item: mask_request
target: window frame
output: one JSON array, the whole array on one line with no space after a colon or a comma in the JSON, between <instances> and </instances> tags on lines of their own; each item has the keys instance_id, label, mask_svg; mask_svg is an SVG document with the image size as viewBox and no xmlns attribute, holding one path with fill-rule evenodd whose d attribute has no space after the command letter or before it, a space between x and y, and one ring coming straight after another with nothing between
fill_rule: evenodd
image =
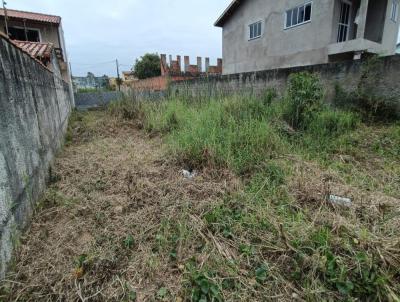
<instances>
[{"instance_id":1,"label":"window frame","mask_svg":"<svg viewBox=\"0 0 400 302\"><path fill-rule=\"evenodd\" d=\"M397 0L392 0L391 12L391 16L390 18L393 22L397 23L398 19L399 11L399 1Z\"/></svg>"},{"instance_id":2,"label":"window frame","mask_svg":"<svg viewBox=\"0 0 400 302\"><path fill-rule=\"evenodd\" d=\"M248 25L248 41L256 40L261 38L263 34L263 20L259 20L259 21L254 22ZM260 34L256 36L252 37L251 36L252 27L258 25L260 24L261 28L260 30Z\"/></svg>"},{"instance_id":3,"label":"window frame","mask_svg":"<svg viewBox=\"0 0 400 302\"><path fill-rule=\"evenodd\" d=\"M290 9L287 9L284 14L284 30L290 29L293 28L309 23L311 23L312 19L313 5L313 1L308 1L303 4L297 6ZM287 26L288 15L289 11L291 15L291 25L293 22L293 13L296 9L297 13L297 22L299 18L299 13L301 10L302 7L303 9L304 16L303 18L305 18L306 12L306 8L309 4L311 7L310 15L310 19L306 21L303 20L303 22L293 25Z\"/></svg>"},{"instance_id":4,"label":"window frame","mask_svg":"<svg viewBox=\"0 0 400 302\"><path fill-rule=\"evenodd\" d=\"M41 30L37 28L26 27L26 30L31 31L36 31L38 33L39 41L38 43L42 43L43 39L42 41ZM25 27L17 26L9 26L9 28L12 28L25 30ZM27 42L33 42L28 40Z\"/></svg>"}]
</instances>

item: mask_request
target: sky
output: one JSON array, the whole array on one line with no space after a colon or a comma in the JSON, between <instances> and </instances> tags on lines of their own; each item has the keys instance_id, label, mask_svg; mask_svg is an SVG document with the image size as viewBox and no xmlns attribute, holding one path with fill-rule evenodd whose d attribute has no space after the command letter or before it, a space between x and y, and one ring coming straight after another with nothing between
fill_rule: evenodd
<instances>
[{"instance_id":1,"label":"sky","mask_svg":"<svg viewBox=\"0 0 400 302\"><path fill-rule=\"evenodd\" d=\"M7 8L45 13L61 16L68 54L72 67L72 71L75 76L86 75L89 70L99 76L105 74L109 76L116 76L116 66L115 59L119 59L120 71L130 70L136 58L148 52L171 55L190 55L192 64L196 64L196 56L210 57L212 65L216 65L216 59L222 56L222 46L221 29L212 26L219 16L232 0L76 0L7 0Z\"/></svg>"},{"instance_id":2,"label":"sky","mask_svg":"<svg viewBox=\"0 0 400 302\"><path fill-rule=\"evenodd\" d=\"M119 59L120 71L126 71L131 69L135 59L146 53L153 53L177 55L190 55L192 64L196 64L196 56L210 57L212 65L216 65L216 59L222 56L222 46L221 29L212 25L232 0L82 0L7 0L7 8L12 9L24 10L58 15L62 17L63 26L69 59L71 63L73 75L77 76L86 75L89 71L99 76L105 74L109 76L116 76L116 65L115 60Z\"/></svg>"}]
</instances>

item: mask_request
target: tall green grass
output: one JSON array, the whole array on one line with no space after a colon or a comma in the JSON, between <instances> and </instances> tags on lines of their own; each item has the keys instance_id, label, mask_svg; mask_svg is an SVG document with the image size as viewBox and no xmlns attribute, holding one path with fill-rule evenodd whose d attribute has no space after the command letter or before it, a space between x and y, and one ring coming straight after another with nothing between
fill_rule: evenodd
<instances>
[{"instance_id":1,"label":"tall green grass","mask_svg":"<svg viewBox=\"0 0 400 302\"><path fill-rule=\"evenodd\" d=\"M272 125L264 104L255 99L237 99L211 100L198 104L188 102L181 100L173 100L164 104L148 105L146 110L146 130L168 134L168 143L176 156L192 166L198 166L211 165L215 167L228 167L240 174L246 173L256 168L266 159L282 152L286 145Z\"/></svg>"},{"instance_id":2,"label":"tall green grass","mask_svg":"<svg viewBox=\"0 0 400 302\"><path fill-rule=\"evenodd\" d=\"M273 91L267 91L262 98L236 96L220 99L209 99L198 102L182 99L174 99L164 102L155 102L141 103L141 109L144 113L144 121L145 127L149 132L160 133L166 135L168 143L176 157L194 167L208 165L231 168L239 174L245 174L262 166L265 161L283 154L291 152L292 148L302 145L308 149L312 147L319 150L322 144L326 147L332 140L356 128L359 122L357 114L332 108L322 103L323 89L316 76L306 74L299 74L291 77L288 91L283 99L278 99ZM300 142L310 141L305 145Z\"/></svg>"},{"instance_id":3,"label":"tall green grass","mask_svg":"<svg viewBox=\"0 0 400 302\"><path fill-rule=\"evenodd\" d=\"M368 177L373 178L357 165L348 164L336 159L337 155L361 159L376 156L384 159L384 167L379 167L385 176L400 172L393 164L393 160L398 157L400 144L399 125L393 125L384 129L368 128L361 121L359 112L331 107L324 102L324 90L317 76L304 73L291 76L286 94L280 98L272 91L268 91L261 97L236 96L213 99L196 100L175 98L161 102L135 102L121 103L117 111L127 118L140 118L146 130L163 136L171 151L178 160L193 168L210 167L231 169L243 178L245 186L244 191L232 196L227 196L218 204L206 209L201 218L207 232L226 242L240 255L234 261L228 262L212 255L200 268L192 259L186 264L187 284L193 301L200 301L204 298L219 301L222 292L233 300L258 301L267 294L282 293L282 288L299 289L295 294L306 300L315 301L329 300L368 301L395 299L400 291L400 287L394 281L398 275L398 269L390 264L382 265L382 250L376 248L373 237L389 243L395 237L389 221L363 210L359 213L336 212L324 204L315 200L311 178L323 175L304 176L297 171L296 160L306 159L313 162L321 169L336 169L346 182L350 182L363 188L365 179L369 180L366 190L387 185L377 176L375 185ZM400 190L388 181L387 193L399 194ZM301 189L304 196L298 199L294 192ZM293 179L299 180L298 187L293 188ZM207 292L202 294L202 286L207 288ZM366 161L367 165L376 161Z\"/></svg>"}]
</instances>

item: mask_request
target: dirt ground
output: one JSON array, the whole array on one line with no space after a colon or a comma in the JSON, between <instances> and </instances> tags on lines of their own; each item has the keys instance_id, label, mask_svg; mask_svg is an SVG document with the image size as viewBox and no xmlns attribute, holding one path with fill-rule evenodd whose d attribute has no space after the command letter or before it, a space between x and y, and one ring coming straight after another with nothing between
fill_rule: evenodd
<instances>
[{"instance_id":1,"label":"dirt ground","mask_svg":"<svg viewBox=\"0 0 400 302\"><path fill-rule=\"evenodd\" d=\"M201 214L203 205L215 202L228 192L236 189L239 183L231 174L211 171L201 171L194 181L184 178L181 171L183 167L169 159L163 149L159 138L149 138L145 133L135 129L133 124L115 120L100 112L94 112L75 122L71 133L73 138L57 158L54 169L53 182L40 204L29 229L22 238L14 266L2 285L3 301L135 301L152 301L157 295L163 299L164 284L168 284L168 295L179 302L182 282L182 263L190 256L177 248L174 262L158 253L156 244L162 226L171 224L171 220L185 214L188 207Z\"/></svg>"}]
</instances>

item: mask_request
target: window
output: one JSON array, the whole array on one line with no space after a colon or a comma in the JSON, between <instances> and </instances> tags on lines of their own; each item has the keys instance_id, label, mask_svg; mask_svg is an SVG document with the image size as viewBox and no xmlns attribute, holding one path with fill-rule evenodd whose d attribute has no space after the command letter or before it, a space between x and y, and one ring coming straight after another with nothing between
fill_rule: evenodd
<instances>
[{"instance_id":1,"label":"window","mask_svg":"<svg viewBox=\"0 0 400 302\"><path fill-rule=\"evenodd\" d=\"M249 39L251 40L256 39L261 37L262 33L262 22L261 21L254 23L250 25L249 26Z\"/></svg>"},{"instance_id":2,"label":"window","mask_svg":"<svg viewBox=\"0 0 400 302\"><path fill-rule=\"evenodd\" d=\"M350 19L351 5L344 1L341 2L341 7L339 21L339 25L337 38L337 42L339 43L344 42L348 40L348 38L350 27Z\"/></svg>"},{"instance_id":3,"label":"window","mask_svg":"<svg viewBox=\"0 0 400 302\"><path fill-rule=\"evenodd\" d=\"M303 24L311 21L312 3L313 2L310 2L295 8L286 11L286 19L285 28L289 28Z\"/></svg>"},{"instance_id":4,"label":"window","mask_svg":"<svg viewBox=\"0 0 400 302\"><path fill-rule=\"evenodd\" d=\"M9 27L9 34L11 39L23 41L40 42L40 35L39 30L35 29L26 29L26 33L24 28L16 27Z\"/></svg>"},{"instance_id":5,"label":"window","mask_svg":"<svg viewBox=\"0 0 400 302\"><path fill-rule=\"evenodd\" d=\"M392 21L397 22L398 16L398 10L399 2L396 0L392 0L392 4L391 19Z\"/></svg>"}]
</instances>

